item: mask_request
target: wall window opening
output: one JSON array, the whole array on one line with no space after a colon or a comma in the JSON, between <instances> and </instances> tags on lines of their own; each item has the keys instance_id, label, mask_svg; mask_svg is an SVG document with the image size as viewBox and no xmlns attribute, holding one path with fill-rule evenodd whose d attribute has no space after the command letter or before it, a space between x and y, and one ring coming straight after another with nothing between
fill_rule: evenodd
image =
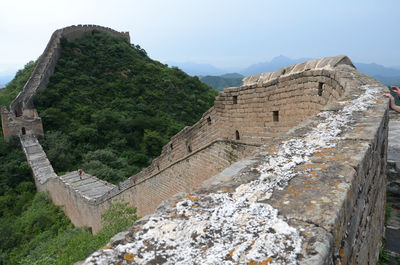
<instances>
[{"instance_id":1,"label":"wall window opening","mask_svg":"<svg viewBox=\"0 0 400 265\"><path fill-rule=\"evenodd\" d=\"M26 135L26 131L25 127L22 127L21 131L22 133L22 135Z\"/></svg>"},{"instance_id":2,"label":"wall window opening","mask_svg":"<svg viewBox=\"0 0 400 265\"><path fill-rule=\"evenodd\" d=\"M240 140L240 135L237 129L235 132L235 136L236 140Z\"/></svg>"},{"instance_id":3,"label":"wall window opening","mask_svg":"<svg viewBox=\"0 0 400 265\"><path fill-rule=\"evenodd\" d=\"M237 104L237 99L238 97L237 96L233 96L233 104Z\"/></svg>"},{"instance_id":4,"label":"wall window opening","mask_svg":"<svg viewBox=\"0 0 400 265\"><path fill-rule=\"evenodd\" d=\"M322 96L323 88L323 83L321 82L319 82L318 87L318 96Z\"/></svg>"},{"instance_id":5,"label":"wall window opening","mask_svg":"<svg viewBox=\"0 0 400 265\"><path fill-rule=\"evenodd\" d=\"M209 117L208 116L207 121L208 125L211 125L211 118Z\"/></svg>"},{"instance_id":6,"label":"wall window opening","mask_svg":"<svg viewBox=\"0 0 400 265\"><path fill-rule=\"evenodd\" d=\"M273 111L273 121L275 122L279 122L279 111Z\"/></svg>"}]
</instances>

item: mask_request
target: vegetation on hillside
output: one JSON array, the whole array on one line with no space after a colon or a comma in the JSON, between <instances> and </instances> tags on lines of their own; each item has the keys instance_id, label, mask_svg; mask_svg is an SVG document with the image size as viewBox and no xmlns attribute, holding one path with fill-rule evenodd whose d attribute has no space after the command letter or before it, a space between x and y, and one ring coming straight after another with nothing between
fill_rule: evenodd
<instances>
[{"instance_id":1,"label":"vegetation on hillside","mask_svg":"<svg viewBox=\"0 0 400 265\"><path fill-rule=\"evenodd\" d=\"M166 144L170 138L185 126L194 124L213 103L216 91L199 81L198 77L191 77L176 68L170 68L149 58L144 50L138 46L132 45L123 40L104 33L94 32L86 37L69 42L62 40L63 51L47 89L35 97L35 105L42 119L46 137L43 144L49 158L57 172L71 171L82 168L87 172L105 180L116 183L138 172L160 154L162 146Z\"/></svg>"},{"instance_id":2,"label":"vegetation on hillside","mask_svg":"<svg viewBox=\"0 0 400 265\"><path fill-rule=\"evenodd\" d=\"M26 64L24 68L18 71L17 72L13 80L9 82L3 90L1 90L0 102L0 106L4 105L8 106L11 102L18 94L18 93L22 91L22 89L33 71L36 64L34 61L31 61Z\"/></svg>"},{"instance_id":3,"label":"vegetation on hillside","mask_svg":"<svg viewBox=\"0 0 400 265\"><path fill-rule=\"evenodd\" d=\"M223 91L223 88L240 86L242 84L242 80L244 76L241 75L236 73L231 73L233 74L226 74L219 76L203 76L199 79L203 82L219 91Z\"/></svg>"},{"instance_id":4,"label":"vegetation on hillside","mask_svg":"<svg viewBox=\"0 0 400 265\"><path fill-rule=\"evenodd\" d=\"M110 181L116 182L136 172L150 163L152 158L158 155L163 144L183 127L193 123L211 106L216 92L202 83L196 78L189 77L177 68L169 68L148 58L144 50L106 34L95 33L86 38L68 43L63 39L64 52L47 90L38 96L36 104L43 119L46 131L45 148L57 171L75 170L79 166L91 173ZM6 144L0 132L0 264L71 264L86 257L107 242L112 235L131 226L136 219L135 209L119 201L104 214L104 229L94 237L88 229L74 227L60 209L52 204L45 193L37 193L28 164L16 138ZM0 93L0 104L8 105L22 89L34 68L34 63L30 61Z\"/></svg>"},{"instance_id":5,"label":"vegetation on hillside","mask_svg":"<svg viewBox=\"0 0 400 265\"><path fill-rule=\"evenodd\" d=\"M9 143L5 142L0 128L0 265L11 264L72 264L77 261L85 258L90 254L107 243L112 235L129 227L137 218L135 214L136 208L128 207L125 203L117 202L104 215L104 229L94 236L93 236L88 228L75 228L60 209L52 204L45 193L37 193L30 170L17 138L13 138ZM10 95L19 93L29 77L29 73L33 70L32 63L28 63L23 70L19 70L15 78L4 91L0 91L0 102L5 105L9 105L12 99Z\"/></svg>"}]
</instances>

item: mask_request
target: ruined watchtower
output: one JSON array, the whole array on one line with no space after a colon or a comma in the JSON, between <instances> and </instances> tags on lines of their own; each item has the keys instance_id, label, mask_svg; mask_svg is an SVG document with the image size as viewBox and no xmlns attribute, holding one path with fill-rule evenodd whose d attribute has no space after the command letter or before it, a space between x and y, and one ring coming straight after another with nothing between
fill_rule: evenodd
<instances>
[{"instance_id":1,"label":"ruined watchtower","mask_svg":"<svg viewBox=\"0 0 400 265\"><path fill-rule=\"evenodd\" d=\"M13 136L32 134L35 135L43 135L43 129L41 120L37 113L38 112L34 109L31 110L31 116L21 116L18 112L14 113L8 111L6 107L2 105L1 112L1 116L4 139L9 140Z\"/></svg>"}]
</instances>

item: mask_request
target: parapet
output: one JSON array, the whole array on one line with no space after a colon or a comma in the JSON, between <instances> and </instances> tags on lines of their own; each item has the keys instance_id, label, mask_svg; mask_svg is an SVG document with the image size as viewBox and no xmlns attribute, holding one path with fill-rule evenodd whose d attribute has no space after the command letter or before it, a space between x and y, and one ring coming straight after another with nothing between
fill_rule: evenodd
<instances>
[{"instance_id":1,"label":"parapet","mask_svg":"<svg viewBox=\"0 0 400 265\"><path fill-rule=\"evenodd\" d=\"M340 65L347 65L353 68L356 68L351 61L347 56L343 55L340 55L332 57L327 57L320 59L316 59L293 65L276 70L278 71L264 73L243 78L243 85L248 86L258 84L262 84L278 78L306 71L315 70L332 70Z\"/></svg>"},{"instance_id":2,"label":"parapet","mask_svg":"<svg viewBox=\"0 0 400 265\"><path fill-rule=\"evenodd\" d=\"M108 33L116 37L121 37L125 38L130 44L130 37L129 32L119 32L115 30L108 27L106 27L95 25L79 25L75 26L71 26L60 29L62 31L61 35L69 40L71 40L83 37L85 33L91 32L95 30Z\"/></svg>"}]
</instances>

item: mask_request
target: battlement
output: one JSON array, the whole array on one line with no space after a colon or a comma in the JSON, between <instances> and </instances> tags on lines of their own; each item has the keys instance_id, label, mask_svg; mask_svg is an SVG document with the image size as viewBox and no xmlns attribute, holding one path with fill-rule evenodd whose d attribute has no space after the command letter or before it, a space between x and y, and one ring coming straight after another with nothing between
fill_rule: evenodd
<instances>
[{"instance_id":1,"label":"battlement","mask_svg":"<svg viewBox=\"0 0 400 265\"><path fill-rule=\"evenodd\" d=\"M311 60L301 63L282 68L274 72L269 72L243 78L243 85L246 86L257 85L261 85L277 79L311 70L325 70L332 71L336 67L340 65L347 65L353 68L356 68L351 61L347 56L343 55L331 57L327 57L320 59L315 59Z\"/></svg>"}]
</instances>

